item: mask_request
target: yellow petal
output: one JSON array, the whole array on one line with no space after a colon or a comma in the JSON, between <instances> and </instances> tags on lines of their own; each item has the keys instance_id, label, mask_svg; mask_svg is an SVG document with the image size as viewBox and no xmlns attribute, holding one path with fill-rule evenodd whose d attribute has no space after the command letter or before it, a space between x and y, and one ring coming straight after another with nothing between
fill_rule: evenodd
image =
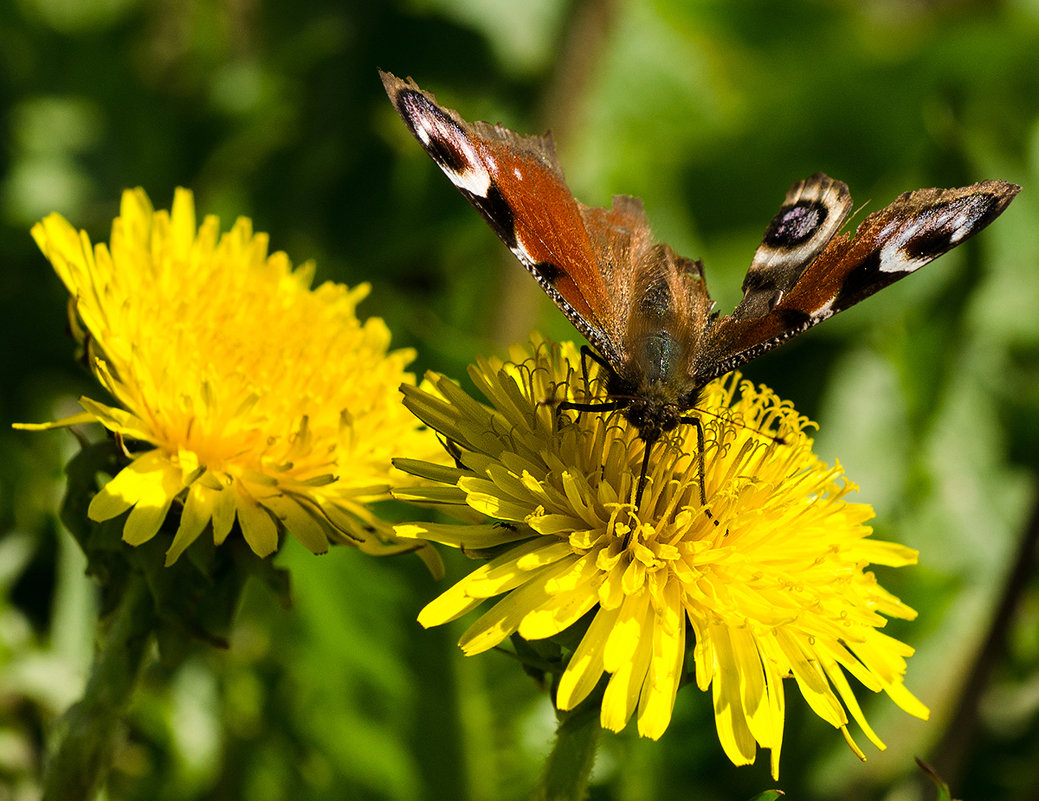
<instances>
[{"instance_id":1,"label":"yellow petal","mask_svg":"<svg viewBox=\"0 0 1039 801\"><path fill-rule=\"evenodd\" d=\"M469 655L484 651L497 645L517 630L523 618L532 609L536 609L552 597L545 589L545 582L570 569L572 563L568 559L535 572L529 581L517 589L513 590L471 625L463 635L459 643L465 653Z\"/></svg>"},{"instance_id":2,"label":"yellow petal","mask_svg":"<svg viewBox=\"0 0 1039 801\"><path fill-rule=\"evenodd\" d=\"M218 545L223 543L233 527L236 514L236 505L235 501L237 494L231 484L225 479L221 484L221 489L214 491L212 496L213 510L212 520L213 526L214 542Z\"/></svg>"},{"instance_id":3,"label":"yellow petal","mask_svg":"<svg viewBox=\"0 0 1039 801\"><path fill-rule=\"evenodd\" d=\"M315 516L316 512L307 509L305 503L282 494L277 494L261 498L260 503L278 517L285 530L296 538L314 554L322 554L328 552L329 544L330 527L323 525Z\"/></svg>"},{"instance_id":4,"label":"yellow petal","mask_svg":"<svg viewBox=\"0 0 1039 801\"><path fill-rule=\"evenodd\" d=\"M418 622L425 628L446 623L458 618L480 605L485 599L478 597L474 598L466 595L462 584L456 584L425 606L418 615Z\"/></svg>"},{"instance_id":5,"label":"yellow petal","mask_svg":"<svg viewBox=\"0 0 1039 801\"><path fill-rule=\"evenodd\" d=\"M641 736L657 739L663 735L670 723L681 678L685 654L685 620L680 614L675 621L671 609L678 608L677 587L673 587L668 592L670 602L662 612L656 615L652 633L652 661L647 675L647 679L639 700L638 719L638 729Z\"/></svg>"},{"instance_id":6,"label":"yellow petal","mask_svg":"<svg viewBox=\"0 0 1039 801\"><path fill-rule=\"evenodd\" d=\"M730 644L728 630L720 626L712 627L715 641L715 649L719 662L719 677L713 683L713 694L715 721L720 743L727 756L735 765L752 764L756 754L756 743L747 723L741 703L739 688L740 678Z\"/></svg>"},{"instance_id":7,"label":"yellow petal","mask_svg":"<svg viewBox=\"0 0 1039 801\"><path fill-rule=\"evenodd\" d=\"M549 600L523 617L518 629L521 636L529 640L543 639L559 633L575 623L597 604L596 587L602 576L597 576L594 566L594 561L586 556L574 562L569 572L557 579L546 581L546 589L553 594ZM555 589L560 585L572 585L563 592ZM574 580L569 580L569 576L575 576Z\"/></svg>"},{"instance_id":8,"label":"yellow petal","mask_svg":"<svg viewBox=\"0 0 1039 801\"><path fill-rule=\"evenodd\" d=\"M617 673L626 664L630 662L637 651L644 630L649 619L649 596L647 592L640 595L625 598L620 608L620 614L607 640L604 650L604 666L609 673Z\"/></svg>"},{"instance_id":9,"label":"yellow petal","mask_svg":"<svg viewBox=\"0 0 1039 801\"><path fill-rule=\"evenodd\" d=\"M521 527L503 524L446 524L421 522L413 524L402 524L394 527L395 535L402 538L420 538L428 541L456 547L466 545L476 539L480 542L481 547L490 548L509 543L531 539L531 532Z\"/></svg>"},{"instance_id":10,"label":"yellow petal","mask_svg":"<svg viewBox=\"0 0 1039 801\"><path fill-rule=\"evenodd\" d=\"M180 522L172 543L166 554L165 562L166 566L172 565L189 545L198 538L210 522L213 512L213 492L196 481L189 489L181 515Z\"/></svg>"},{"instance_id":11,"label":"yellow petal","mask_svg":"<svg viewBox=\"0 0 1039 801\"><path fill-rule=\"evenodd\" d=\"M42 431L71 426L80 425L98 422L96 418L93 414L86 412L82 412L53 422L41 423L16 423L11 426L17 430L36 431Z\"/></svg>"},{"instance_id":12,"label":"yellow petal","mask_svg":"<svg viewBox=\"0 0 1039 801\"><path fill-rule=\"evenodd\" d=\"M92 500L88 508L88 515L93 521L99 522L113 518L138 504L152 509L167 508L173 497L180 488L175 485L172 467L166 455L157 449L140 455L106 484Z\"/></svg>"},{"instance_id":13,"label":"yellow petal","mask_svg":"<svg viewBox=\"0 0 1039 801\"><path fill-rule=\"evenodd\" d=\"M604 669L602 659L607 638L615 623L620 612L618 608L610 610L601 610L596 614L561 676L557 692L557 707L563 711L572 709L585 699L598 683Z\"/></svg>"},{"instance_id":14,"label":"yellow petal","mask_svg":"<svg viewBox=\"0 0 1039 801\"><path fill-rule=\"evenodd\" d=\"M647 623L646 628L647 637L635 650L630 659L624 662L611 677L604 693L600 718L601 725L608 730L617 731L622 730L634 712L651 663L652 649L652 634Z\"/></svg>"},{"instance_id":15,"label":"yellow petal","mask_svg":"<svg viewBox=\"0 0 1039 801\"><path fill-rule=\"evenodd\" d=\"M472 597L488 598L510 591L524 583L528 582L561 559L566 558L566 564L572 563L573 558L571 554L560 553L554 542L545 543L540 538L535 538L521 544L501 556L490 561L462 580L466 594Z\"/></svg>"},{"instance_id":16,"label":"yellow petal","mask_svg":"<svg viewBox=\"0 0 1039 801\"><path fill-rule=\"evenodd\" d=\"M276 550L278 542L278 530L269 512L250 498L240 494L235 505L238 519L244 538L252 550L262 558L267 556Z\"/></svg>"},{"instance_id":17,"label":"yellow petal","mask_svg":"<svg viewBox=\"0 0 1039 801\"><path fill-rule=\"evenodd\" d=\"M86 397L81 397L80 404L85 408L87 413L110 430L131 439L149 441L152 437L147 425L137 417L121 409L103 404Z\"/></svg>"}]
</instances>

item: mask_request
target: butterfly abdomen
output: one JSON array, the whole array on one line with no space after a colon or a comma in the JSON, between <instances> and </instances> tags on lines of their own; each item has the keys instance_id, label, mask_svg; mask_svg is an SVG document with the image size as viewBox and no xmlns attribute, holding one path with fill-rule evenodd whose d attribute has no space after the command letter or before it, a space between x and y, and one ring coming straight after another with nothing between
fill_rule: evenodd
<instances>
[{"instance_id":1,"label":"butterfly abdomen","mask_svg":"<svg viewBox=\"0 0 1039 801\"><path fill-rule=\"evenodd\" d=\"M636 346L636 357L641 365L641 370L648 385L661 384L666 385L671 384L680 376L685 374L685 363L680 343L666 330L659 330L646 335Z\"/></svg>"}]
</instances>

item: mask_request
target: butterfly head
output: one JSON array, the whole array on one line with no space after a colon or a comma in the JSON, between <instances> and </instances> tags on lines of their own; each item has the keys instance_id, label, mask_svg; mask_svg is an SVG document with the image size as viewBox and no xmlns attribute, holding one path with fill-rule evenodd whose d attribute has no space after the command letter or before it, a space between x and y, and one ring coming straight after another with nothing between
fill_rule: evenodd
<instances>
[{"instance_id":1,"label":"butterfly head","mask_svg":"<svg viewBox=\"0 0 1039 801\"><path fill-rule=\"evenodd\" d=\"M632 369L623 372L611 371L606 385L609 398L621 401L624 417L638 430L640 438L649 445L673 430L682 422L684 412L695 405L702 387L691 383L687 373L675 371L679 361L669 349L667 336L650 342L649 354L642 354L645 358L633 362Z\"/></svg>"}]
</instances>

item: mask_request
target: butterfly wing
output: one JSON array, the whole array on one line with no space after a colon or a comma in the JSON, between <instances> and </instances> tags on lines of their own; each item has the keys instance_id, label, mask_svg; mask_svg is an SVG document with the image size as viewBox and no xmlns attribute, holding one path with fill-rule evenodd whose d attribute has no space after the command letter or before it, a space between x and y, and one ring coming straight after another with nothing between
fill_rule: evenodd
<instances>
[{"instance_id":1,"label":"butterfly wing","mask_svg":"<svg viewBox=\"0 0 1039 801\"><path fill-rule=\"evenodd\" d=\"M678 257L665 246L655 244L639 200L616 196L611 210L586 207L575 200L564 180L550 136L524 136L500 126L469 122L408 80L380 72L387 92L404 121L432 158L573 323L635 391L653 374L671 375L679 362L694 388L750 360L916 270L981 230L1001 214L1020 189L1003 181L989 181L958 189L925 189L903 194L886 208L867 217L853 235L837 233L852 208L847 186L820 173L793 185L765 233L743 283L744 297L733 313L715 320L700 263ZM646 343L664 349L651 353L652 369L646 366Z\"/></svg>"},{"instance_id":2,"label":"butterfly wing","mask_svg":"<svg viewBox=\"0 0 1039 801\"><path fill-rule=\"evenodd\" d=\"M805 180L796 182L789 190L780 209L771 221L755 254L743 283L744 296L736 316L749 318L763 316L793 287L805 269L839 231L851 209L852 202L846 183L835 181L820 172Z\"/></svg>"},{"instance_id":3,"label":"butterfly wing","mask_svg":"<svg viewBox=\"0 0 1039 801\"><path fill-rule=\"evenodd\" d=\"M621 361L623 333L616 321L625 318L618 304L631 293L616 285L615 257L621 257L638 226L646 224L639 204L636 208L623 203L610 210L588 208L576 201L564 181L550 136L524 136L503 127L482 122L468 123L455 111L438 105L433 95L419 88L413 80L405 81L387 73L380 73L387 93L406 125L431 157L572 322L612 365ZM606 251L600 250L604 241L612 243Z\"/></svg>"},{"instance_id":4,"label":"butterfly wing","mask_svg":"<svg viewBox=\"0 0 1039 801\"><path fill-rule=\"evenodd\" d=\"M787 203L771 222L758 256L774 247L775 232L790 229L807 242L811 260L805 265L797 256L797 242L780 242L778 259L769 260L767 269L752 266L744 285L745 297L731 314L717 320L708 333L693 371L702 382L724 373L752 359L922 267L982 230L1003 212L1021 188L1003 181L987 181L957 189L922 189L899 196L891 205L866 217L854 234L833 235L829 220L845 215L850 204L844 185L833 181L836 192L828 194L836 203L831 211L814 219L802 213L792 218ZM821 188L829 179L816 175L806 183ZM790 260L784 260L783 250L790 254ZM827 193L818 194L820 203Z\"/></svg>"}]
</instances>

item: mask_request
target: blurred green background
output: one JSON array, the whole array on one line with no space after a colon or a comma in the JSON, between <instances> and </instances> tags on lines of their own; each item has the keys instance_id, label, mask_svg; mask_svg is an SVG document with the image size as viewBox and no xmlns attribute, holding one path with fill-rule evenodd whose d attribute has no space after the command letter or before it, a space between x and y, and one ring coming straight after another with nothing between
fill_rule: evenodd
<instances>
[{"instance_id":1,"label":"blurred green background","mask_svg":"<svg viewBox=\"0 0 1039 801\"><path fill-rule=\"evenodd\" d=\"M384 96L376 68L412 76L469 119L488 119L528 133L553 128L571 187L586 204L607 205L613 192L641 196L659 237L687 256L702 257L719 308L732 308L751 254L791 182L820 170L847 182L857 203L875 211L904 190L1003 178L1023 185L1022 194L992 228L927 269L746 368L821 423L817 450L841 463L876 510L875 533L921 550L920 567L877 571L883 583L921 613L917 622L891 624L892 633L916 647L906 683L932 710L931 722L911 720L884 697L864 699L870 719L890 748L861 765L791 689L780 787L795 799L907 799L935 797L919 782L914 755L934 763L961 799L1039 798L1039 593L1034 574L1039 426L1039 0L997 2L866 0L776 2L479 0L263 2L259 0L17 0L0 5L0 420L0 800L33 798L46 727L79 693L90 658L96 597L79 552L55 518L73 440L67 433L12 433L6 423L52 419L73 409L75 397L100 391L74 361L62 287L27 235L31 223L53 210L105 240L123 187L142 185L158 207L168 207L176 185L193 188L199 212L220 214L225 227L245 214L297 263L316 258L319 278L375 285L361 312L386 317L398 344L419 348L417 367L459 376L477 354L497 353L535 328L560 339L578 336L410 137ZM462 626L424 632L414 621L418 609L466 570L466 559L447 553L448 578L436 585L415 559L375 560L343 548L316 559L291 540L276 561L292 570L294 606L286 610L262 587L249 591L228 651L200 650L179 670L149 669L106 794L110 799L474 799L524 799L549 748L555 719L545 695L500 653L465 659L454 645ZM593 780L592 799L744 799L771 785L766 754L750 768L731 767L718 747L709 697L690 687L680 693L672 726L660 743L640 741L633 731L605 736Z\"/></svg>"}]
</instances>

